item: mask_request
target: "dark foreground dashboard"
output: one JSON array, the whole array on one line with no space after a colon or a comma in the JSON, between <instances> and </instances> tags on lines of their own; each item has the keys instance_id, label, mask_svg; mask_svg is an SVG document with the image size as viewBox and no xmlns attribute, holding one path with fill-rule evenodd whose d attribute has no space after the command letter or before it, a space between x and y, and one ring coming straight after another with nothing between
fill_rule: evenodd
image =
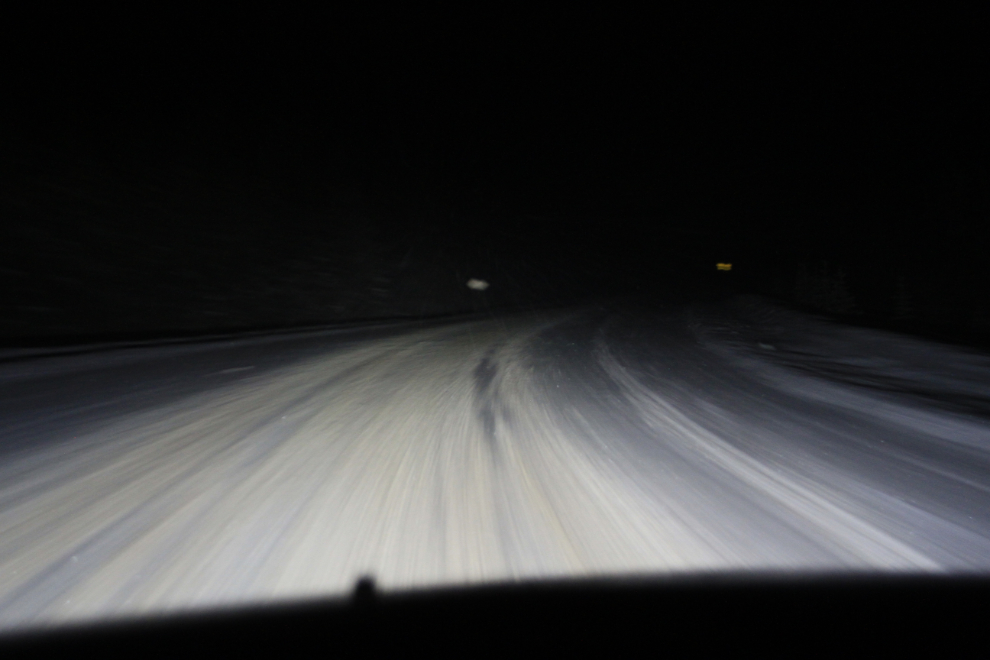
<instances>
[{"instance_id":1,"label":"dark foreground dashboard","mask_svg":"<svg viewBox=\"0 0 990 660\"><path fill-rule=\"evenodd\" d=\"M904 650L917 657L954 657L985 654L990 600L990 578L885 577L809 577L797 579L701 578L668 580L574 580L380 594L369 580L360 581L349 599L231 610L209 615L180 615L128 623L64 627L41 632L10 633L0 638L0 658L70 653L76 656L181 657L192 655L203 657L290 657L302 653L333 657L374 656L557 656L561 653L604 653L616 657L683 657L718 652L814 656L820 654L855 656Z\"/></svg>"}]
</instances>

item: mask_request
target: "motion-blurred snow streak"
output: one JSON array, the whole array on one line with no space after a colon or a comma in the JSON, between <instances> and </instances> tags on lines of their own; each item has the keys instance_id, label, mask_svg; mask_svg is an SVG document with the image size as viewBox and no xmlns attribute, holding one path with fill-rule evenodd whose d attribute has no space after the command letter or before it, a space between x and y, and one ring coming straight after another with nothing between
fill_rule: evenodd
<instances>
[{"instance_id":1,"label":"motion-blurred snow streak","mask_svg":"<svg viewBox=\"0 0 990 660\"><path fill-rule=\"evenodd\" d=\"M459 323L348 342L319 337L307 358L268 368L235 364L207 371L228 378L209 390L122 413L94 410L71 438L9 452L0 464L0 626L9 629L23 626L344 593L367 573L385 590L542 577L722 570L986 571L990 566L990 429L980 416L932 406L795 368L830 358L837 364L858 344L855 333L814 359L786 330L814 320L698 309L652 316L587 311ZM925 350L945 353L944 365L959 357L952 349L923 344ZM760 340L771 341L778 351L760 351ZM185 352L179 358L196 361L204 354ZM141 364L124 365L139 379Z\"/></svg>"}]
</instances>

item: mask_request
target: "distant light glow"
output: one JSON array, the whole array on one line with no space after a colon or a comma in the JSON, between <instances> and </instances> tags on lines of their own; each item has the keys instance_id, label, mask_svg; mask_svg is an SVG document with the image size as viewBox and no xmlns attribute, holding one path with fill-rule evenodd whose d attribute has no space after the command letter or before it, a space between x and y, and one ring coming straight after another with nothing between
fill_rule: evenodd
<instances>
[{"instance_id":1,"label":"distant light glow","mask_svg":"<svg viewBox=\"0 0 990 660\"><path fill-rule=\"evenodd\" d=\"M467 285L470 289L479 291L483 291L489 287L489 282L479 279L472 278L468 280Z\"/></svg>"},{"instance_id":2,"label":"distant light glow","mask_svg":"<svg viewBox=\"0 0 990 660\"><path fill-rule=\"evenodd\" d=\"M732 264L730 263L717 263L716 266L718 271L730 271L732 268Z\"/></svg>"}]
</instances>

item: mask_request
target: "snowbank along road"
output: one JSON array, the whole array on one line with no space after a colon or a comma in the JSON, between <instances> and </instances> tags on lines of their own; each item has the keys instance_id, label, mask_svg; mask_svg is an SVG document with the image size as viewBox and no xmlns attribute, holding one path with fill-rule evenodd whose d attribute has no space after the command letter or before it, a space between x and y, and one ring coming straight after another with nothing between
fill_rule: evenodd
<instances>
[{"instance_id":1,"label":"snowbank along road","mask_svg":"<svg viewBox=\"0 0 990 660\"><path fill-rule=\"evenodd\" d=\"M741 298L731 304L647 313L596 308L465 322L336 331L21 359L0 366L0 627L7 630L64 622L340 594L369 573L383 590L545 577L739 570L794 572L845 570L951 573L990 570L990 358L976 353L878 332L840 326Z\"/></svg>"}]
</instances>

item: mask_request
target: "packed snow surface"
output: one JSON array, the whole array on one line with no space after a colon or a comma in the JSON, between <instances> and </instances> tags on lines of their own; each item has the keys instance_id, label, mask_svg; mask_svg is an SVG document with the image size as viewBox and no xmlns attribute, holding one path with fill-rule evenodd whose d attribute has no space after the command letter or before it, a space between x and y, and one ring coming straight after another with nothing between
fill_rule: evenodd
<instances>
[{"instance_id":1,"label":"packed snow surface","mask_svg":"<svg viewBox=\"0 0 990 660\"><path fill-rule=\"evenodd\" d=\"M745 571L797 574L828 571L958 573L990 570L990 356L889 333L854 328L775 307L764 300L740 298L730 304L675 307L663 312L592 308L482 320L303 333L158 347L104 347L85 354L15 357L0 368L0 627L8 628L344 594L365 574L387 590L550 577Z\"/></svg>"}]
</instances>

